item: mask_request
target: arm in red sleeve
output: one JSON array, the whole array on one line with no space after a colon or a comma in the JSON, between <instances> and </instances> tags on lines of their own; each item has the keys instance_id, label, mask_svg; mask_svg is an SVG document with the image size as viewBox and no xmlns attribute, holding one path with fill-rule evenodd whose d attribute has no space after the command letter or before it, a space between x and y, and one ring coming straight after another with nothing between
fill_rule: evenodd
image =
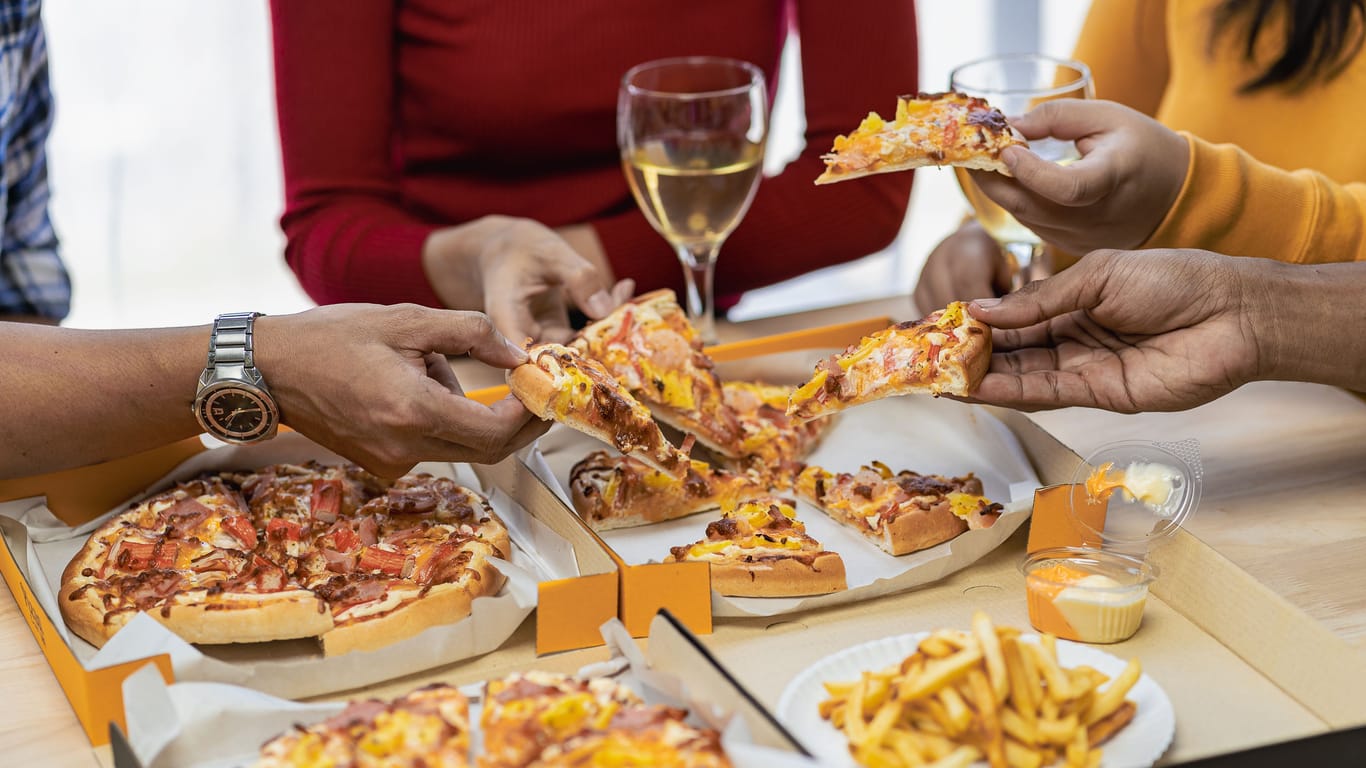
<instances>
[{"instance_id":1,"label":"arm in red sleeve","mask_svg":"<svg viewBox=\"0 0 1366 768\"><path fill-rule=\"evenodd\" d=\"M867 0L800 0L797 4L806 117L805 150L780 174L762 181L751 209L722 249L717 268L717 294L736 293L877 252L893 241L904 219L912 177L911 173L885 174L840 184L816 187L813 180L825 169L819 156L829 151L835 135L853 130L870 110L892 110L898 95L918 91L918 53L913 2L905 0L890 3ZM617 277L636 278L639 290L682 286L682 272L675 259L657 255L670 249L639 212L633 212L593 222Z\"/></svg>"},{"instance_id":2,"label":"arm in red sleeve","mask_svg":"<svg viewBox=\"0 0 1366 768\"><path fill-rule=\"evenodd\" d=\"M382 303L412 301L441 307L422 267L422 245L434 228L401 208L392 151L395 7L393 2L329 2L325 0L271 0L278 119L285 184L285 210L280 223L287 239L286 260L309 295L320 303L359 301Z\"/></svg>"}]
</instances>

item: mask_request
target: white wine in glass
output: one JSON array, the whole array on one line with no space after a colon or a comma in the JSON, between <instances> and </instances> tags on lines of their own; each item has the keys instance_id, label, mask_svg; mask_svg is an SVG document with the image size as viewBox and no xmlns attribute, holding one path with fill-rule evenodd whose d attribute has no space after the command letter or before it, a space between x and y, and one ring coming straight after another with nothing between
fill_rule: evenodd
<instances>
[{"instance_id":1,"label":"white wine in glass","mask_svg":"<svg viewBox=\"0 0 1366 768\"><path fill-rule=\"evenodd\" d=\"M956 67L950 74L950 89L983 98L1009 116L1020 116L1044 101L1063 98L1094 98L1094 91L1089 68L1081 62L1035 54L1007 54L973 61ZM981 192L965 169L955 168L957 179L981 226L1003 249L1011 261L1011 290L1018 290L1048 266L1043 263L1044 248L1040 238ZM1063 165L1081 157L1072 142L1047 138L1030 142L1030 149L1041 157Z\"/></svg>"},{"instance_id":2,"label":"white wine in glass","mask_svg":"<svg viewBox=\"0 0 1366 768\"><path fill-rule=\"evenodd\" d=\"M691 57L654 61L632 68L623 78L618 101L618 137L624 171L636 201L654 228L674 247L685 269L688 316L707 343L714 343L713 274L720 247L742 219L753 198L760 176L767 129L767 97L762 71L747 62L711 57Z\"/></svg>"}]
</instances>

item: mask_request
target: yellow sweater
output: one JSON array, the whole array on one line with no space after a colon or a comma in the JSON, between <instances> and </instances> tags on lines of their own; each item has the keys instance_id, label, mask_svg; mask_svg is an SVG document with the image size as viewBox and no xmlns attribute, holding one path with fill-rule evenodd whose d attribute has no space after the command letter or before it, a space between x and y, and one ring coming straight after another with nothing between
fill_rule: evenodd
<instances>
[{"instance_id":1,"label":"yellow sweater","mask_svg":"<svg viewBox=\"0 0 1366 768\"><path fill-rule=\"evenodd\" d=\"M1263 67L1242 62L1240 30L1230 30L1210 49L1211 14L1218 0L1094 0L1074 55L1091 66L1098 98L1117 101L1138 109L1186 135L1192 151L1186 181L1173 207L1144 246L1201 248L1234 255L1267 257L1290 262L1366 261L1366 96L1366 53L1356 56L1338 77L1291 94L1278 86L1243 95L1237 89ZM1280 19L1276 19L1262 36L1258 62L1268 61L1281 42Z\"/></svg>"}]
</instances>

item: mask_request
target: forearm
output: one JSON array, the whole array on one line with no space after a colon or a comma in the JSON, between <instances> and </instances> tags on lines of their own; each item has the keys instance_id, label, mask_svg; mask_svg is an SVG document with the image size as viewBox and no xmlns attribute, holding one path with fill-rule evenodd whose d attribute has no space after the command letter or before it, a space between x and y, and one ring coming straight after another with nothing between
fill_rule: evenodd
<instances>
[{"instance_id":1,"label":"forearm","mask_svg":"<svg viewBox=\"0 0 1366 768\"><path fill-rule=\"evenodd\" d=\"M1366 391L1366 314L1362 310L1362 297L1366 295L1366 264L1288 265L1259 259L1239 259L1246 315L1259 349L1259 378L1266 380L1307 381Z\"/></svg>"},{"instance_id":2,"label":"forearm","mask_svg":"<svg viewBox=\"0 0 1366 768\"><path fill-rule=\"evenodd\" d=\"M26 476L104 461L162 445L201 432L191 410L198 377L207 359L208 327L126 331L82 331L40 326L0 323L0 349L4 350L5 363L0 368L0 392L4 392L4 407L0 407L0 478Z\"/></svg>"},{"instance_id":3,"label":"forearm","mask_svg":"<svg viewBox=\"0 0 1366 768\"><path fill-rule=\"evenodd\" d=\"M1260 162L1236 145L1214 144L1186 134L1191 154L1186 180L1166 215L1142 248L1196 248L1238 256L1254 256L1294 263L1322 263L1366 260L1366 183L1340 184L1313 170L1288 171Z\"/></svg>"}]
</instances>

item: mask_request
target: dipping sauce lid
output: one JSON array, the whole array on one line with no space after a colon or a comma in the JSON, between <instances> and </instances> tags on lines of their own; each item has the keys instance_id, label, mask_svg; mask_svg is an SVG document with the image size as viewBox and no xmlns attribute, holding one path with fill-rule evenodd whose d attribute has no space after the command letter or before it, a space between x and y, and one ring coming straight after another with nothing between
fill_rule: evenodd
<instances>
[{"instance_id":1,"label":"dipping sauce lid","mask_svg":"<svg viewBox=\"0 0 1366 768\"><path fill-rule=\"evenodd\" d=\"M1152 544L1174 534L1197 508L1202 490L1203 472L1197 440L1188 439L1177 442L1160 442L1133 440L1111 443L1100 447L1079 465L1071 482L1084 486L1090 478L1093 487L1110 485L1114 482L1127 482L1139 492L1137 497L1126 490L1113 487L1108 495L1103 525L1098 529L1071 503L1069 507L1073 520L1082 530L1098 536L1103 548L1141 554Z\"/></svg>"}]
</instances>

